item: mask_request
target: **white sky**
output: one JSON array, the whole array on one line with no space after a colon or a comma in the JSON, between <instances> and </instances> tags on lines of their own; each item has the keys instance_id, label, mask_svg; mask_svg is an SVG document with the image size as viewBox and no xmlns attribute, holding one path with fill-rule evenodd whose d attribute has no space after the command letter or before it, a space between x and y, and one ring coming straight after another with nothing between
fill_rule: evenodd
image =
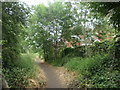
<instances>
[{"instance_id":1,"label":"white sky","mask_svg":"<svg viewBox=\"0 0 120 90\"><path fill-rule=\"evenodd\" d=\"M34 5L43 4L47 6L49 1L50 3L51 1L51 3L55 1L56 0L20 0L18 1L24 2L29 5L32 6L30 5Z\"/></svg>"}]
</instances>

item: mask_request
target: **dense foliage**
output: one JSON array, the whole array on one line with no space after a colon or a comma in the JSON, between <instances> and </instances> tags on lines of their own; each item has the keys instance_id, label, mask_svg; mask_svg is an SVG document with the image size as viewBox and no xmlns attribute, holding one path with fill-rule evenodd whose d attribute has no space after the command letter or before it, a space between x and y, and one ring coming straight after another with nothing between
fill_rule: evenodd
<instances>
[{"instance_id":1,"label":"dense foliage","mask_svg":"<svg viewBox=\"0 0 120 90\"><path fill-rule=\"evenodd\" d=\"M90 3L90 5L91 11L96 12L98 15L98 12L101 16L106 17L104 16L109 17L109 21L111 22L111 25L112 23L115 28L116 32L116 35L115 42L116 40L115 45L115 57L119 59L120 57L119 53L120 51L120 45L119 47L120 43L120 12L119 14L120 10L120 5L119 7L120 2L109 2L111 3L107 2L98 3L92 2L94 3Z\"/></svg>"},{"instance_id":2,"label":"dense foliage","mask_svg":"<svg viewBox=\"0 0 120 90\"><path fill-rule=\"evenodd\" d=\"M79 82L77 86L73 86L76 87L81 87L79 88L83 87L92 88L90 87L94 88L92 87L97 88L117 88L119 87L119 83L118 79L120 78L119 76L119 72L118 69L115 69L114 66L115 63L110 60L113 60L106 55L102 54L103 55L97 55L93 57L89 58L76 58L70 59L69 57L70 61L66 64L65 63L65 67L69 70L73 70L78 72L79 74L78 78Z\"/></svg>"},{"instance_id":3,"label":"dense foliage","mask_svg":"<svg viewBox=\"0 0 120 90\"><path fill-rule=\"evenodd\" d=\"M25 25L26 17L27 19L27 14L29 13L28 11L22 4L14 2L15 3L11 3L3 2L2 5L2 31L3 29L2 34L3 42L2 53L3 63L3 67L9 67L9 66L14 64L14 62L18 61L19 56L20 52L19 37L20 39L21 27L22 29L21 25Z\"/></svg>"},{"instance_id":4,"label":"dense foliage","mask_svg":"<svg viewBox=\"0 0 120 90\"><path fill-rule=\"evenodd\" d=\"M73 47L76 47L76 43L81 43L82 40L85 44L94 42L94 40L91 40L93 35L96 35L96 32L100 32L107 28L108 32L103 32L106 33L114 33L113 30L105 20L100 20L102 19L91 16L95 13L90 12L92 13L89 12L89 8L84 5L86 4L81 3L61 2L56 2L51 4L47 7L41 4L33 7L33 13L30 18L29 27L26 29L31 30L31 31L28 38L28 42L29 40L30 42L31 48L33 47L38 50L39 53L40 49L41 48L42 48L44 52L44 58L47 60L51 60L59 58L63 55L62 53L67 46L65 46L66 42L73 42L71 43ZM107 37L103 34L99 35L97 35L105 38ZM87 27L89 23L91 26L91 27ZM80 35L83 35L84 38L81 38ZM93 28L91 28L93 26L91 25L96 26ZM100 21L102 24L98 24ZM109 30L110 28L112 31L112 32ZM105 24L103 25L102 21ZM96 19L95 21L93 20ZM102 26L102 30L101 28ZM87 47L86 48L87 50Z\"/></svg>"},{"instance_id":5,"label":"dense foliage","mask_svg":"<svg viewBox=\"0 0 120 90\"><path fill-rule=\"evenodd\" d=\"M41 85L41 79L39 78L35 78L38 76L38 72L35 72L39 70L35 68L37 68L37 67L34 62L33 59L35 59L37 55L35 54L31 54L33 53L28 54L24 53L25 54L21 54L20 57L21 57L19 61L15 62L15 64L16 66L5 69L3 69L3 71L6 81L7 81L10 88L19 88L34 87L29 84L31 84L29 80L31 79L35 80L38 79L38 80Z\"/></svg>"},{"instance_id":6,"label":"dense foliage","mask_svg":"<svg viewBox=\"0 0 120 90\"><path fill-rule=\"evenodd\" d=\"M54 65L59 66L64 66L69 70L77 71L78 72L78 78L79 82L77 85L79 86L73 86L76 87L82 87L109 88L117 88L119 85L118 81L119 77L119 69L118 65L119 61L119 39L117 40L119 32L119 24L120 20L118 19L119 15L119 11L120 9L118 5L119 3L91 3L69 2L62 2L64 3L58 2L56 2L51 4L47 7L43 5L34 6L33 8L34 14L33 13L30 19L29 28L27 29L31 30L31 32L29 37L29 40L33 40L30 44L32 48L33 45L35 50L36 47L39 53L42 49L43 51L44 59L48 62ZM66 43L70 43L67 47ZM81 45L77 45L77 44L77 43ZM73 85L75 84L74 82Z\"/></svg>"},{"instance_id":7,"label":"dense foliage","mask_svg":"<svg viewBox=\"0 0 120 90\"><path fill-rule=\"evenodd\" d=\"M30 83L29 79L36 79L38 72L36 72L37 69L35 64L32 60L36 58L36 55L33 54L21 54L21 50L23 52L22 45L23 45L25 41L24 40L26 33L25 28L27 24L27 17L29 16L30 12L30 10L25 4L17 2L3 2L2 5L2 36L3 40L2 53L2 58L3 66L2 73L3 71L3 76L8 83L8 86L11 88L20 88L33 87L29 85L31 84ZM41 78L37 78L38 81L39 79L39 84L41 84L40 79ZM41 87L40 85L39 87Z\"/></svg>"},{"instance_id":8,"label":"dense foliage","mask_svg":"<svg viewBox=\"0 0 120 90\"><path fill-rule=\"evenodd\" d=\"M6 80L9 81L8 83L10 87L16 87L21 86L21 85L27 83L22 80L26 78L22 78L26 75L27 70L24 69L19 67L15 63L20 61L21 60L20 55L20 47L19 43L21 30L22 29L22 25L25 25L26 17L27 19L27 14L29 13L27 9L23 6L24 5L17 2L13 2L15 3L11 2L11 3L3 2L2 5L2 30L3 28L2 34L3 42L2 53L3 69L3 73ZM25 82L20 84L19 86L20 82ZM18 74L19 72L19 76Z\"/></svg>"},{"instance_id":9,"label":"dense foliage","mask_svg":"<svg viewBox=\"0 0 120 90\"><path fill-rule=\"evenodd\" d=\"M71 5L70 7L69 3L63 5L60 1L59 3L50 4L50 5L51 6L47 7L43 5L39 5L32 8L34 8L34 14L31 16L29 25L30 25L31 34L29 39L34 41L35 42L30 42L35 46L36 46L37 49L42 48L43 48L44 52L44 56L46 60L56 59L60 57L61 52L64 47L64 43L63 37L68 37L69 37L69 36L68 32L70 31L69 28L73 26L72 19L73 21L73 17L70 10ZM65 39L67 38L64 38Z\"/></svg>"},{"instance_id":10,"label":"dense foliage","mask_svg":"<svg viewBox=\"0 0 120 90\"><path fill-rule=\"evenodd\" d=\"M77 80L77 84L73 81L70 87L81 88L118 88L120 83L119 82L119 70L120 70L119 66L120 54L119 56L120 48L120 40L119 36L120 28L120 12L119 14L120 9L119 2L117 3L109 2L111 3L97 3L93 2L93 3L69 2L57 2L51 3L47 6L40 4L32 7L32 14L30 14L30 9L23 4L17 2L11 3L4 2L2 6L2 14L3 44L3 50L2 54L3 62L3 73L10 87L24 87L28 86L28 79L36 77L35 73L36 69L35 62L34 64L33 60L37 55L30 53L39 53L40 58L54 65L59 66L64 66L67 70L76 71L78 75Z\"/></svg>"},{"instance_id":11,"label":"dense foliage","mask_svg":"<svg viewBox=\"0 0 120 90\"><path fill-rule=\"evenodd\" d=\"M119 81L118 81L120 77L119 76L119 69L120 71L119 64L119 59L115 59L114 57L113 50L114 43L112 42L105 41L103 42L97 43L93 46L91 46L92 50L92 55L91 57L87 57L75 56L75 53L78 53L79 55L79 50L78 52L74 52L74 49L68 50L66 51L70 51L68 54L61 59L59 59L53 62L49 62L56 66L63 66L69 70L76 71L78 74L78 81L76 82L73 81L72 85L70 85L70 87L85 88L85 87L90 88L118 88L119 86ZM74 55L70 54L73 53Z\"/></svg>"}]
</instances>

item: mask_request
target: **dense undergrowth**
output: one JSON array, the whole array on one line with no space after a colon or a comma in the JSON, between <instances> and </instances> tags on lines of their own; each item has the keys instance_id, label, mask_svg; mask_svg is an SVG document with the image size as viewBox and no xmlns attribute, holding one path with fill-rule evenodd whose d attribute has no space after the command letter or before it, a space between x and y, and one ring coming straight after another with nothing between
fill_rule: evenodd
<instances>
[{"instance_id":1,"label":"dense undergrowth","mask_svg":"<svg viewBox=\"0 0 120 90\"><path fill-rule=\"evenodd\" d=\"M83 4L76 3L76 4L69 2L63 4L55 2L56 3L51 4L47 7L41 4L30 9L27 5L17 2L9 3L4 1L1 6L2 8L2 30L3 28L2 35L2 57L3 75L7 81L10 87L16 87L21 88L29 86L29 79L35 78L37 74L35 73L37 69L32 59L37 55L31 54L21 54L19 53L27 52L30 48L34 51L40 53L42 48L42 56L44 53L44 59L56 66L63 66L69 70L72 70L78 72L78 80L79 82L76 87L83 87L106 88L118 88L120 84L118 80L120 79L119 70L120 50L120 26L119 11L120 11L119 7L119 3L99 3ZM65 41L79 43L83 41L87 42L89 39L93 46L83 47L77 47L75 44L75 48L65 48ZM92 36L96 36L102 40L109 39L114 37L113 41L109 41L94 43L97 40L91 40ZM93 28L93 30L86 23L90 22ZM72 36L79 36L79 35L84 37L76 38ZM37 78L40 82L40 86L42 81ZM30 14L31 10L35 12ZM109 37L110 34L110 38Z\"/></svg>"},{"instance_id":2,"label":"dense undergrowth","mask_svg":"<svg viewBox=\"0 0 120 90\"><path fill-rule=\"evenodd\" d=\"M82 86L88 87L103 88L118 88L119 86L118 79L120 78L119 73L119 71L115 69L114 68L113 64L115 63L110 64L110 61L108 61L108 59L111 60L108 57L107 55L97 55L95 56L90 58L86 58L80 59L77 58L73 60L71 60L67 63L64 66L69 70L73 70L74 72L74 70L78 72L80 76L78 78L80 81L80 87L84 87ZM82 78L81 76L82 74Z\"/></svg>"},{"instance_id":3,"label":"dense undergrowth","mask_svg":"<svg viewBox=\"0 0 120 90\"><path fill-rule=\"evenodd\" d=\"M118 88L120 84L119 81L120 76L119 75L120 71L119 73L119 64L118 66L119 59L117 59L113 58L113 56L114 52L111 53L111 49L110 48L112 44L110 42L110 45L108 44L109 42L107 44L109 45L103 44L107 42L103 42L102 43L102 44L96 43L98 44L94 46L94 52L92 52L92 56L88 57L82 57L67 55L62 58L63 59L54 60L53 62L51 61L52 64L56 66L63 66L68 70L72 71L76 71L78 74L78 78L77 78L79 82L73 87L82 88L86 88L84 87L91 88ZM103 47L102 49L103 45L106 45L106 49L105 46L103 50ZM72 83L75 84L75 82ZM93 46L92 47L93 49ZM71 55L71 52L70 53Z\"/></svg>"},{"instance_id":4,"label":"dense undergrowth","mask_svg":"<svg viewBox=\"0 0 120 90\"><path fill-rule=\"evenodd\" d=\"M43 82L40 77L38 79L37 75L38 77L38 69L33 59L35 59L35 58L37 54L33 54L32 53L28 54L21 54L21 58L20 56L21 59L16 62L15 61L15 66L13 67L14 66L7 68L3 69L3 71L5 78L8 83L9 87L14 88L22 88L31 87L35 87L30 85L31 84L30 81L31 79L35 81L36 80L40 82L38 82L39 86L37 87L42 87L43 83ZM34 83L33 81L32 83Z\"/></svg>"}]
</instances>

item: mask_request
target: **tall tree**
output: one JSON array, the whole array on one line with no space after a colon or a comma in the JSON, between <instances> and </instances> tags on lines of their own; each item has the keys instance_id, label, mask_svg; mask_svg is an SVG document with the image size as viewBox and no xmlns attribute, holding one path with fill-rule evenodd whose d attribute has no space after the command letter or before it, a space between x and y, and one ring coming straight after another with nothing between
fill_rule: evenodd
<instances>
[{"instance_id":1,"label":"tall tree","mask_svg":"<svg viewBox=\"0 0 120 90\"><path fill-rule=\"evenodd\" d=\"M33 16L31 18L31 22L30 27L33 33L30 35L34 36L30 38L33 38L35 42L34 44L40 47L40 46L43 47L44 51L44 55L45 54L47 58L49 54L51 56L55 59L58 57L59 57L60 53L60 48L63 48L64 46L63 44L65 39L67 38L65 37L69 37L69 34L66 32L69 32L71 26L72 28L73 24L72 21L73 17L72 14L70 12L70 7L71 9L70 3L64 4L63 4L60 2L55 2L57 3L50 4L49 7L45 7L44 5L39 5L35 7L34 8L35 11L34 12Z\"/></svg>"},{"instance_id":2,"label":"tall tree","mask_svg":"<svg viewBox=\"0 0 120 90\"><path fill-rule=\"evenodd\" d=\"M21 31L21 25L25 25L27 23L25 23L27 16L28 12L29 13L27 8L25 8L23 4L16 2L3 2L2 5L2 32L3 44L2 53L3 63L3 67L9 67L9 66L14 64L14 62L18 59L20 51L19 39L20 35L19 35Z\"/></svg>"}]
</instances>

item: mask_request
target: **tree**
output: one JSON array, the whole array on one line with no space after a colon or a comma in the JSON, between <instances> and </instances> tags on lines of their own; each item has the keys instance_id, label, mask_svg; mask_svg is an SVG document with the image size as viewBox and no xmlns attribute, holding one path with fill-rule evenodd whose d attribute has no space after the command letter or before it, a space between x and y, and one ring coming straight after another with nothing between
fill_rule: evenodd
<instances>
[{"instance_id":1,"label":"tree","mask_svg":"<svg viewBox=\"0 0 120 90\"><path fill-rule=\"evenodd\" d=\"M71 13L70 12L70 7L71 9L70 3L64 4L63 4L60 2L55 2L57 3L50 4L49 7L45 7L44 5L39 5L34 7L34 13L31 17L30 29L32 30L31 33L32 37L29 39L33 39L31 40L35 41L31 43L36 45L36 47L41 47L43 48L45 57L49 57L50 56L54 58L52 59L55 59L59 57L60 55L61 49L65 48L64 47L64 41L70 36L68 35L70 34L66 33L70 31L70 27L74 26L73 25L72 21L73 19L73 17Z\"/></svg>"},{"instance_id":2,"label":"tree","mask_svg":"<svg viewBox=\"0 0 120 90\"><path fill-rule=\"evenodd\" d=\"M96 12L98 14L99 12L99 15L105 17L105 16L109 17L109 22L110 20L111 24L113 24L114 27L116 31L115 30L116 35L115 50L115 58L120 58L119 51L120 53L120 12L119 14L120 10L120 4L119 6L120 2L104 2L98 3L92 2L94 3L88 3L91 5L89 6L91 9L91 11Z\"/></svg>"},{"instance_id":3,"label":"tree","mask_svg":"<svg viewBox=\"0 0 120 90\"><path fill-rule=\"evenodd\" d=\"M25 8L23 4L16 2L3 2L2 5L2 32L3 44L2 51L3 65L4 69L6 67L8 67L14 64L15 61L19 59L20 48L19 41L21 30L22 26L21 28L21 25L25 25L26 24L25 20L26 22L27 15L29 12L27 8Z\"/></svg>"}]
</instances>

